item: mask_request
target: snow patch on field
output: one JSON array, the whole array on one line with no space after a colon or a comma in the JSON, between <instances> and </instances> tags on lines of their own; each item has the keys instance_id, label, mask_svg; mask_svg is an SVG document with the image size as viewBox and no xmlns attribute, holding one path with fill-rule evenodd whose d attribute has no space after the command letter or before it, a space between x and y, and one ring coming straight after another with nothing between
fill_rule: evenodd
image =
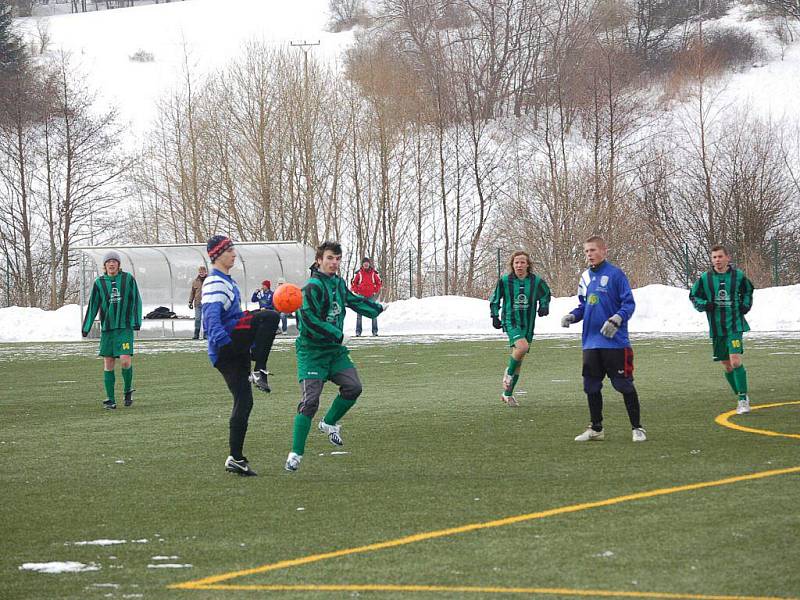
<instances>
[{"instance_id":1,"label":"snow patch on field","mask_svg":"<svg viewBox=\"0 0 800 600\"><path fill-rule=\"evenodd\" d=\"M53 562L36 563L32 562L28 563L23 563L18 570L27 570L49 574L72 573L91 571L96 571L100 570L100 566L94 563L85 564L80 562L72 561L51 561Z\"/></svg>"}]
</instances>

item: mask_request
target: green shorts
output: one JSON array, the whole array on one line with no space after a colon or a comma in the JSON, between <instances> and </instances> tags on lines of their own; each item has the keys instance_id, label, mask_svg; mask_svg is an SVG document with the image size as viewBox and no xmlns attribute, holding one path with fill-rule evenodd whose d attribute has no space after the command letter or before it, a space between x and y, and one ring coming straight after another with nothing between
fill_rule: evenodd
<instances>
[{"instance_id":1,"label":"green shorts","mask_svg":"<svg viewBox=\"0 0 800 600\"><path fill-rule=\"evenodd\" d=\"M133 329L116 329L108 331L102 331L100 337L99 356L108 357L118 357L124 355L133 355L134 351L134 336Z\"/></svg>"},{"instance_id":2,"label":"green shorts","mask_svg":"<svg viewBox=\"0 0 800 600\"><path fill-rule=\"evenodd\" d=\"M328 380L332 375L349 368L356 368L350 357L348 348L342 345L333 346L328 348L318 348L296 345L298 376L298 381L309 379L315 379Z\"/></svg>"},{"instance_id":3,"label":"green shorts","mask_svg":"<svg viewBox=\"0 0 800 600\"><path fill-rule=\"evenodd\" d=\"M514 348L515 342L521 339L525 339L529 345L528 353L530 350L530 345L532 341L532 337L528 337L522 329L512 328L508 328L506 332L509 340L509 346Z\"/></svg>"},{"instance_id":4,"label":"green shorts","mask_svg":"<svg viewBox=\"0 0 800 600\"><path fill-rule=\"evenodd\" d=\"M743 354L744 350L743 345L742 333L726 337L712 337L713 353L713 361L724 361L728 360L731 354Z\"/></svg>"}]
</instances>

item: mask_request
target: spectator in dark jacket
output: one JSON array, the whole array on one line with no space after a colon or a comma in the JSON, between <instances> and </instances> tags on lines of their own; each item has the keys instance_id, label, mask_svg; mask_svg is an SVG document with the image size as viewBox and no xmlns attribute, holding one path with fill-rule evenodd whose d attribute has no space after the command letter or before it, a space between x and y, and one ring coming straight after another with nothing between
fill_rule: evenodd
<instances>
[{"instance_id":1,"label":"spectator in dark jacket","mask_svg":"<svg viewBox=\"0 0 800 600\"><path fill-rule=\"evenodd\" d=\"M261 288L253 293L251 298L251 302L257 302L260 309L265 309L274 310L273 299L274 293L271 289L271 284L270 280L263 280Z\"/></svg>"},{"instance_id":2,"label":"spectator in dark jacket","mask_svg":"<svg viewBox=\"0 0 800 600\"><path fill-rule=\"evenodd\" d=\"M382 286L382 282L378 272L374 269L372 261L369 257L365 257L362 261L361 268L355 274L351 284L351 290L355 293L376 302ZM356 324L356 337L361 336L362 330L362 316L358 313ZM372 335L377 337L378 333L377 318L371 319Z\"/></svg>"},{"instance_id":3,"label":"spectator in dark jacket","mask_svg":"<svg viewBox=\"0 0 800 600\"><path fill-rule=\"evenodd\" d=\"M188 307L195 310L195 319L193 339L199 339L202 322L202 289L203 283L208 274L207 266L201 265L198 269L198 274L191 284Z\"/></svg>"}]
</instances>

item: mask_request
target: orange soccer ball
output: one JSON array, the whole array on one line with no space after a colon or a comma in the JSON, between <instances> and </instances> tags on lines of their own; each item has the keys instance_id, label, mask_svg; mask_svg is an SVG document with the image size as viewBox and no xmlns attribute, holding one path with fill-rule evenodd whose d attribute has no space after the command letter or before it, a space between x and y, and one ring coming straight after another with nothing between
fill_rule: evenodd
<instances>
[{"instance_id":1,"label":"orange soccer ball","mask_svg":"<svg viewBox=\"0 0 800 600\"><path fill-rule=\"evenodd\" d=\"M293 313L301 307L303 301L301 289L296 285L289 283L284 283L279 286L275 292L273 298L273 304L276 310L283 313Z\"/></svg>"}]
</instances>

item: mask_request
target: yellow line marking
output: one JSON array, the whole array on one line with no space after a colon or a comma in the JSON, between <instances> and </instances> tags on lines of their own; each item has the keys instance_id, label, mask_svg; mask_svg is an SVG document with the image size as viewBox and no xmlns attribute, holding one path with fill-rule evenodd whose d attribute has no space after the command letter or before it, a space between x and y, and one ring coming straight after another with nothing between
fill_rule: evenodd
<instances>
[{"instance_id":1,"label":"yellow line marking","mask_svg":"<svg viewBox=\"0 0 800 600\"><path fill-rule=\"evenodd\" d=\"M715 422L721 426L740 431L775 437L784 437L796 439L800 439L800 434L795 434L783 433L767 430L748 427L735 423L730 422L730 417L737 415L735 410L731 410L716 417ZM754 411L763 409L796 404L800 404L800 401L790 401L786 402L768 404L755 405L750 408Z\"/></svg>"},{"instance_id":2,"label":"yellow line marking","mask_svg":"<svg viewBox=\"0 0 800 600\"><path fill-rule=\"evenodd\" d=\"M238 585L231 584L207 586L198 589L209 590L254 591L294 591L327 592L442 592L496 594L530 594L599 597L650 598L677 600L797 600L785 597L763 596L711 595L636 591L587 590L560 588L491 587L465 586L367 584L309 584L285 585L281 584L259 585Z\"/></svg>"},{"instance_id":3,"label":"yellow line marking","mask_svg":"<svg viewBox=\"0 0 800 600\"><path fill-rule=\"evenodd\" d=\"M183 583L170 585L169 589L213 589L208 586L239 577L299 566L330 559L391 548L462 533L498 527L596 508L687 491L727 485L740 482L793 473L800 473L800 466L788 468L770 470L712 481L690 484L635 493L598 501L577 504L484 522L415 534L387 541L312 555L268 564L253 568L235 571ZM262 589L255 587L249 587L245 589Z\"/></svg>"}]
</instances>

